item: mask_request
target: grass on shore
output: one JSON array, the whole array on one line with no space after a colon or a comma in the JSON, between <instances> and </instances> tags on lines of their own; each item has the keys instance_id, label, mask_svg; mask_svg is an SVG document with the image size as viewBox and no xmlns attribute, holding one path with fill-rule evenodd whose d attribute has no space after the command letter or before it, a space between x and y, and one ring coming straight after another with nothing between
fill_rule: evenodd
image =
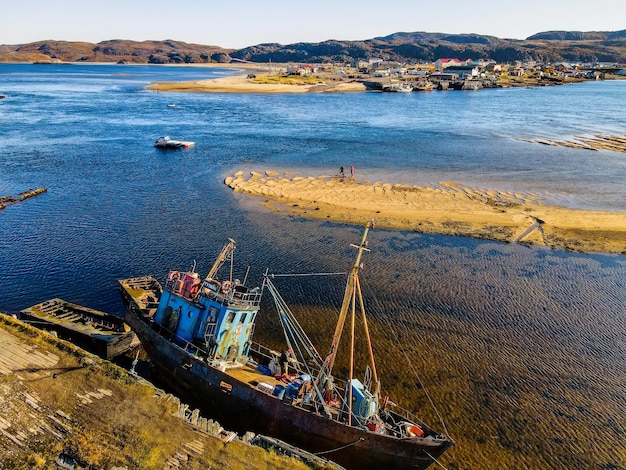
<instances>
[{"instance_id":1,"label":"grass on shore","mask_svg":"<svg viewBox=\"0 0 626 470\"><path fill-rule=\"evenodd\" d=\"M251 83L260 84L275 84L298 85L312 85L324 83L322 79L309 75L302 76L296 75L272 74L274 75L260 75L255 77L257 78L250 79Z\"/></svg>"},{"instance_id":2,"label":"grass on shore","mask_svg":"<svg viewBox=\"0 0 626 470\"><path fill-rule=\"evenodd\" d=\"M226 468L237 470L287 468L302 470L310 468L302 462L235 441L227 444L195 429L176 416L178 408L177 400L146 383L138 381L122 368L84 352L71 344L15 320L8 316L0 314L0 327L7 330L39 353L59 356L59 362L49 369L33 368L23 369L9 375L0 375L0 397L3 404L4 435L0 435L0 467L20 469L52 468L61 454L70 456L83 468L163 469L167 467L167 462L177 462L176 468L187 469ZM17 445L5 433L26 437L23 445ZM35 403L27 401L23 397L34 397Z\"/></svg>"}]
</instances>

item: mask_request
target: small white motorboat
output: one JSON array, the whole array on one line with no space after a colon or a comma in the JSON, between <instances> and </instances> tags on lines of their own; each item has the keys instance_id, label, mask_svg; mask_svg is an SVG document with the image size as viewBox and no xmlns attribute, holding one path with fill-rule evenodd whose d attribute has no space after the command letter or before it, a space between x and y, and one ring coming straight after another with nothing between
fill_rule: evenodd
<instances>
[{"instance_id":1,"label":"small white motorboat","mask_svg":"<svg viewBox=\"0 0 626 470\"><path fill-rule=\"evenodd\" d=\"M175 140L172 139L168 136L161 136L155 141L154 146L160 148L188 148L194 146L195 142Z\"/></svg>"}]
</instances>

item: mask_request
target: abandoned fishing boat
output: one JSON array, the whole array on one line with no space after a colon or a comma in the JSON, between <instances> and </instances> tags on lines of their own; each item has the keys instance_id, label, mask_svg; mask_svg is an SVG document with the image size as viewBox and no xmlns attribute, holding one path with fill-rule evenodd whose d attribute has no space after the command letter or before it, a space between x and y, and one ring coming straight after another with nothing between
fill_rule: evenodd
<instances>
[{"instance_id":1,"label":"abandoned fishing boat","mask_svg":"<svg viewBox=\"0 0 626 470\"><path fill-rule=\"evenodd\" d=\"M202 280L193 268L185 273L170 271L164 288L151 276L120 280L120 289L129 306L125 319L139 337L158 374L171 388L197 404L232 429L266 434L330 459L348 468L401 468L424 469L434 463L454 443L450 438L437 432L406 411L382 397L368 333L370 364L362 381L354 377L352 361L349 378L342 379L333 375L333 368L346 318L355 319L355 310L360 310L367 330L359 279L362 255L366 248L369 223L359 245L350 245L357 249L357 256L350 272L330 352L324 358L317 352L271 281L272 276L265 274L262 288L246 286L247 271L243 282L233 278L233 258L235 243L232 239L225 245L206 277ZM251 341L262 293L266 288L272 296L285 332L290 375L278 373L279 354ZM228 260L231 264L228 276L222 282L217 279L217 272Z\"/></svg>"},{"instance_id":2,"label":"abandoned fishing boat","mask_svg":"<svg viewBox=\"0 0 626 470\"><path fill-rule=\"evenodd\" d=\"M86 350L106 359L110 359L123 354L140 344L139 340L122 318L96 310L56 298L40 303L20 311L20 319L40 329L55 331L60 338L67 340Z\"/></svg>"},{"instance_id":3,"label":"abandoned fishing boat","mask_svg":"<svg viewBox=\"0 0 626 470\"><path fill-rule=\"evenodd\" d=\"M194 146L196 142L187 141L183 141L171 139L169 136L161 136L155 141L154 146L158 148L188 148Z\"/></svg>"}]
</instances>

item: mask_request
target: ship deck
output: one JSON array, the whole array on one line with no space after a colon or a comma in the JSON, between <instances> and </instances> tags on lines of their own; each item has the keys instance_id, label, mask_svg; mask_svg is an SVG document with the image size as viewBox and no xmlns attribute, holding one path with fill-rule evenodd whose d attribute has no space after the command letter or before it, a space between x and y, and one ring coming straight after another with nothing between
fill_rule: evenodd
<instances>
[{"instance_id":1,"label":"ship deck","mask_svg":"<svg viewBox=\"0 0 626 470\"><path fill-rule=\"evenodd\" d=\"M136 306L145 316L152 316L155 314L162 291L162 288L158 281L152 276L144 276L125 279L119 281L122 293L131 305Z\"/></svg>"},{"instance_id":2,"label":"ship deck","mask_svg":"<svg viewBox=\"0 0 626 470\"><path fill-rule=\"evenodd\" d=\"M285 382L279 380L272 376L267 375L258 370L254 365L248 364L240 367L226 367L225 372L230 376L242 382L255 386L266 391L273 390L275 386L280 384L285 385ZM258 384L267 384L268 387L272 387L266 389L262 386L258 387Z\"/></svg>"},{"instance_id":3,"label":"ship deck","mask_svg":"<svg viewBox=\"0 0 626 470\"><path fill-rule=\"evenodd\" d=\"M311 411L321 411L321 406L314 406L313 401L305 403L301 395L295 398L290 398L286 396L286 390L288 382L274 376L267 375L259 370L254 362L242 366L240 365L230 368L226 368L225 373L237 380L248 384L255 387L261 391L281 399L287 400L294 406ZM339 410L335 400L325 408L332 415L335 420L339 417ZM285 395L279 395L276 386L281 384L285 389ZM290 374L289 379L290 382L297 378L299 374Z\"/></svg>"},{"instance_id":4,"label":"ship deck","mask_svg":"<svg viewBox=\"0 0 626 470\"><path fill-rule=\"evenodd\" d=\"M119 280L120 287L123 295L131 305L138 309L144 317L152 317L156 311L161 294L162 288L156 279L151 276L145 276ZM276 385L282 385L286 387L287 383L286 381L267 374L258 369L257 364L251 361L245 365L237 362L221 361L217 361L215 365L222 370L228 375L239 381L253 386L266 393L273 395ZM279 352L267 350L269 354L274 355L278 358ZM290 374L290 380L295 379L299 375L295 374ZM337 414L338 410L330 409L331 413Z\"/></svg>"}]
</instances>

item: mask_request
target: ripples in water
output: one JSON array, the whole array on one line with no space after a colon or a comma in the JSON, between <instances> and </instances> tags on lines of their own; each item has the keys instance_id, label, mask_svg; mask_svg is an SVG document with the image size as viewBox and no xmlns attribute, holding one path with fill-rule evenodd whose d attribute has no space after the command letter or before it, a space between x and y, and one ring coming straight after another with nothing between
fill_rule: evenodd
<instances>
[{"instance_id":1,"label":"ripples in water","mask_svg":"<svg viewBox=\"0 0 626 470\"><path fill-rule=\"evenodd\" d=\"M624 208L624 157L618 154L557 149L514 141L515 136L535 138L538 131L571 134L587 129L610 133L626 122L616 99L594 97L582 88L563 87L543 90L499 90L468 94L440 93L391 98L382 94L288 96L164 94L144 92L141 79L117 77L102 81L80 78L72 94L41 89L40 101L26 90L21 79L5 80L0 115L4 146L0 161L0 194L15 194L31 187L48 186L47 193L0 211L0 309L13 312L54 297L121 315L125 309L117 289L117 279L150 274L162 280L170 269L187 270L196 260L200 273L206 273L228 236L239 242L236 257L242 272L250 264L250 280L259 283L265 267L276 273L329 272L349 270L361 228L293 218L260 210L258 201L230 191L222 179L240 169L271 169L309 174L333 174L340 165L356 164L358 175L374 180L424 183L454 180L485 187L538 193L597 208ZM445 458L451 468L626 468L624 445L626 364L625 351L626 263L623 256L579 254L482 241L375 229L370 234L370 253L365 256L362 283L369 308L381 375L386 389L409 408L419 408L429 424L438 422L414 373L418 373L458 443ZM281 279L276 284L325 350L345 285L342 278ZM196 141L196 147L185 152L161 152L151 146L156 136L164 134ZM281 345L267 299L257 327L258 337ZM572 119L562 111L588 106L590 112ZM613 113L612 125L603 120L605 112ZM181 109L165 106L174 100Z\"/></svg>"}]
</instances>

